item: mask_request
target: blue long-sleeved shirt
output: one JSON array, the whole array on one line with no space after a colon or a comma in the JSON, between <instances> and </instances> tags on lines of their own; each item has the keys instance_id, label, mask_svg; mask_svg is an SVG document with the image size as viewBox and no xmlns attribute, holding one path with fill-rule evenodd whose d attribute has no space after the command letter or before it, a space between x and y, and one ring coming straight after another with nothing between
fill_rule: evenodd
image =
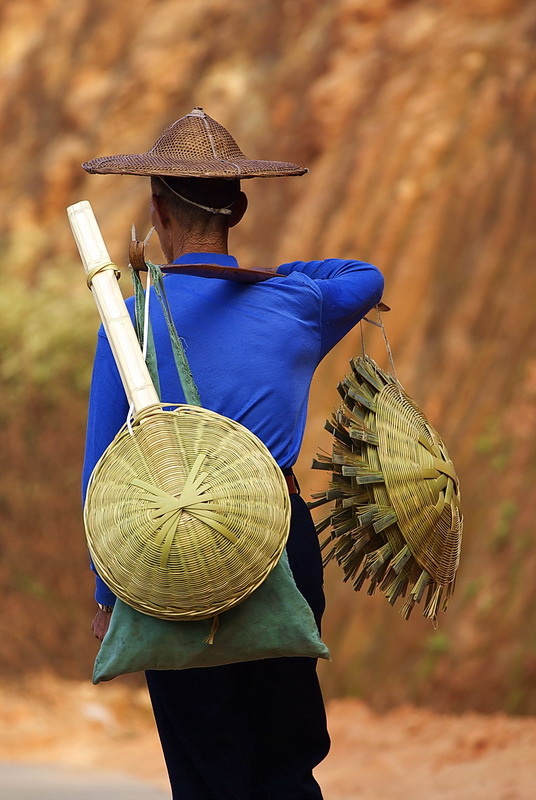
<instances>
[{"instance_id":1,"label":"blue long-sleeved shirt","mask_svg":"<svg viewBox=\"0 0 536 800\"><path fill-rule=\"evenodd\" d=\"M165 278L166 291L177 329L185 344L186 353L203 406L235 420L247 427L263 441L281 468L291 467L297 459L304 432L311 379L318 364L333 347L382 297L383 277L376 267L360 261L329 259L322 261L286 263L277 268L281 277L254 284L203 278L174 273ZM103 328L99 332L91 387L83 478L84 498L91 473L101 455L126 420L129 405ZM183 403L184 399L173 357L167 329L159 303L151 291L150 315L158 360L162 402ZM212 263L239 268L233 256L210 253L190 253L177 258L175 264ZM97 574L96 600L105 605L113 605L115 597ZM126 303L133 316L133 297Z\"/></svg>"}]
</instances>

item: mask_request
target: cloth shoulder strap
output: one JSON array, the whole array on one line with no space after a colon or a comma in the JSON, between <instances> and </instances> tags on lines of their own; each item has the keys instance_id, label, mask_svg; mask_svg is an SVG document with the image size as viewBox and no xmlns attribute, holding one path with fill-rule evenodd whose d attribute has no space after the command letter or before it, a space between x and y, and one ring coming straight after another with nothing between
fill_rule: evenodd
<instances>
[{"instance_id":1,"label":"cloth shoulder strap","mask_svg":"<svg viewBox=\"0 0 536 800\"><path fill-rule=\"evenodd\" d=\"M170 309L164 285L163 274L159 267L148 260L147 265L156 296L160 303L170 338L172 350L177 371L187 404L197 406L202 405L199 395L182 342L177 332ZM138 270L132 270L132 277L135 294L135 326L138 339L143 348L143 333L145 325L145 294ZM156 389L162 400L157 365L157 358L151 324L149 319L146 363Z\"/></svg>"}]
</instances>

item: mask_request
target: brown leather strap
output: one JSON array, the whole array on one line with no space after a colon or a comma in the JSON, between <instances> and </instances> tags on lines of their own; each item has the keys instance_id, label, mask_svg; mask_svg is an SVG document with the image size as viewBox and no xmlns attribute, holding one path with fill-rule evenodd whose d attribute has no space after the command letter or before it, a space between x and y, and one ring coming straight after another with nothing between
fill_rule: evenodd
<instances>
[{"instance_id":1,"label":"brown leather strap","mask_svg":"<svg viewBox=\"0 0 536 800\"><path fill-rule=\"evenodd\" d=\"M299 494L299 491L295 477L292 473L291 475L284 475L288 486L289 493L290 495L295 494Z\"/></svg>"},{"instance_id":2,"label":"brown leather strap","mask_svg":"<svg viewBox=\"0 0 536 800\"><path fill-rule=\"evenodd\" d=\"M231 267L214 264L202 263L204 264L177 264L161 265L161 269L164 274L183 274L209 278L217 278L244 283L254 283L263 281L273 278L281 278L286 277L279 274L274 270L266 268L253 269L241 267Z\"/></svg>"},{"instance_id":3,"label":"brown leather strap","mask_svg":"<svg viewBox=\"0 0 536 800\"><path fill-rule=\"evenodd\" d=\"M254 283L267 280L274 277L285 278L272 268L258 268L254 269L223 266L219 264L203 264L165 264L160 266L163 273L183 274L211 278L220 278L245 283ZM134 239L130 244L129 251L129 261L132 268L137 271L147 271L147 266L145 260L145 243Z\"/></svg>"}]
</instances>

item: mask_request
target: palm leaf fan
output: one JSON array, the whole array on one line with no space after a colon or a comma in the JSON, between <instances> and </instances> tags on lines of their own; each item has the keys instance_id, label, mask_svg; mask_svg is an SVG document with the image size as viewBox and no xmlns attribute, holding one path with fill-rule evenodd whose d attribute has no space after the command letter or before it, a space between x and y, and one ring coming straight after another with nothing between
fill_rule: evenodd
<instances>
[{"instance_id":1,"label":"palm leaf fan","mask_svg":"<svg viewBox=\"0 0 536 800\"><path fill-rule=\"evenodd\" d=\"M324 427L334 436L332 456L319 455L313 463L313 468L331 471L332 475L327 491L314 494L311 509L333 500L334 506L328 515L316 525L319 534L331 527L329 535L322 544L325 565L334 558L343 569L345 581L351 581L356 592L368 581L370 595L378 586L392 605L400 598L407 598L400 612L408 620L415 604L425 599L423 616L436 621L439 608L446 610L448 600L453 591L459 561L463 520L460 511L460 490L458 478L443 441L419 408L394 377L380 368L373 359L364 354L351 360L351 371L337 387L343 402Z\"/></svg>"}]
</instances>

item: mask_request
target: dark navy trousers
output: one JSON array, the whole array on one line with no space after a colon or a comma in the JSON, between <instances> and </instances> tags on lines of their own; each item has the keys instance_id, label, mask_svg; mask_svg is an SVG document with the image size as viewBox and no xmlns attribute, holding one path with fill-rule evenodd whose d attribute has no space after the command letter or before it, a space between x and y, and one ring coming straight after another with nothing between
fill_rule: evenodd
<instances>
[{"instance_id":1,"label":"dark navy trousers","mask_svg":"<svg viewBox=\"0 0 536 800\"><path fill-rule=\"evenodd\" d=\"M278 658L215 667L175 671L149 671L145 675L173 792L173 800L321 800L322 794L312 774L312 769L326 757L330 745L323 702L316 672L316 660L307 658ZM291 498L292 509L291 526L287 548L290 564L298 587L311 606L319 627L324 607L322 567L319 545L310 513L301 497L295 493Z\"/></svg>"}]
</instances>

